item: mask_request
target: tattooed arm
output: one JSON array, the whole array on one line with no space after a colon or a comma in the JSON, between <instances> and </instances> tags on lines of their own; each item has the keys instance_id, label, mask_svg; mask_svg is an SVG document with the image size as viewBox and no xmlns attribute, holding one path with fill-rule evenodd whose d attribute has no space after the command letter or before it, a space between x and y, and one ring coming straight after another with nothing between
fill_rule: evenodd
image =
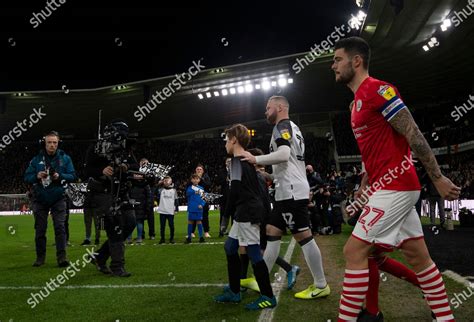
<instances>
[{"instance_id":1,"label":"tattooed arm","mask_svg":"<svg viewBox=\"0 0 474 322\"><path fill-rule=\"evenodd\" d=\"M389 122L395 130L406 138L411 148L425 168L427 173L431 179L441 196L449 200L453 200L459 198L460 188L456 186L447 178L442 174L436 159L428 143L415 122L410 112L407 108L404 108L391 118Z\"/></svg>"}]
</instances>

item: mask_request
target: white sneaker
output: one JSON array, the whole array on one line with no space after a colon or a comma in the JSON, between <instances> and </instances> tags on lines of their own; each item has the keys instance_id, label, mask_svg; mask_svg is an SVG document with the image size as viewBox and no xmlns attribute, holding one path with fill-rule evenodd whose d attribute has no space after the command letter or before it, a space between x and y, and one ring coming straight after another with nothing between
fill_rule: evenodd
<instances>
[{"instance_id":1,"label":"white sneaker","mask_svg":"<svg viewBox=\"0 0 474 322\"><path fill-rule=\"evenodd\" d=\"M207 232L205 232L204 237L207 238L211 238L210 234Z\"/></svg>"},{"instance_id":2,"label":"white sneaker","mask_svg":"<svg viewBox=\"0 0 474 322\"><path fill-rule=\"evenodd\" d=\"M195 238L196 237L194 233L191 234L192 238Z\"/></svg>"}]
</instances>

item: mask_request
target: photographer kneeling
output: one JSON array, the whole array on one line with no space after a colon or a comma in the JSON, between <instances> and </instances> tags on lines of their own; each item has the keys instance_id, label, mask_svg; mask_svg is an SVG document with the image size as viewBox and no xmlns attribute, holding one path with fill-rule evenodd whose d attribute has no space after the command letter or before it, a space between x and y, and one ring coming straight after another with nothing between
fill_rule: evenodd
<instances>
[{"instance_id":1,"label":"photographer kneeling","mask_svg":"<svg viewBox=\"0 0 474 322\"><path fill-rule=\"evenodd\" d=\"M112 274L119 277L130 277L130 273L126 271L124 266L125 240L133 230L136 223L134 211L134 201L129 198L130 183L127 177L127 170L138 170L138 165L131 151L128 140L128 125L120 119L107 124L104 128L103 138L99 139L96 145L90 148L87 154L85 171L88 178L88 190L94 203L98 206L98 211L105 228L108 239L104 243L97 252L98 253L93 259L99 271L105 274ZM110 267L107 266L107 259L111 258Z\"/></svg>"}]
</instances>

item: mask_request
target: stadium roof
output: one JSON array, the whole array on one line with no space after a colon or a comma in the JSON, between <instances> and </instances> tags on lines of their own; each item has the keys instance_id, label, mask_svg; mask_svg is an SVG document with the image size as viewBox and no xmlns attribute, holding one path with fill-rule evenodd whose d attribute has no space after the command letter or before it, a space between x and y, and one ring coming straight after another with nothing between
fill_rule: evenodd
<instances>
[{"instance_id":1,"label":"stadium roof","mask_svg":"<svg viewBox=\"0 0 474 322\"><path fill-rule=\"evenodd\" d=\"M237 122L247 122L263 118L265 100L270 94L277 93L288 96L292 113L321 113L346 110L351 98L351 92L343 86L335 84L333 74L330 69L332 53L323 54L298 74L293 65L305 55L307 51L273 58L225 66L214 66L198 74L179 91L168 98L140 122L133 116L138 105L143 106L157 90L161 90L174 79L175 74L159 78L121 84L111 83L107 86L78 90L66 88L62 90L34 92L25 90L26 96L17 96L10 92L0 93L4 99L3 109L0 108L0 133L6 133L32 112L34 107L44 106L43 111L48 115L25 133L22 139L33 139L48 130L54 129L77 138L93 138L96 133L98 109L102 109L104 121L120 116L128 121L133 132L137 132L140 137L157 137L221 126ZM445 33L440 28L444 20L463 10L466 5L466 1L405 1L381 1L372 1L367 9L367 17L362 28L361 36L368 40L373 50L370 75L389 81L398 87L409 106L430 106L458 99L463 101L473 89L472 76L474 69L474 31L474 20L466 19L456 27L452 25ZM248 93L215 97L213 92L231 88L230 84L245 86L247 81L256 84L264 78L277 81L281 76L294 81L283 88L276 87L268 91L253 89L252 93ZM331 23L328 33L315 39L312 35L304 35L308 40L307 49L314 44L319 44L330 35L334 27L342 24L340 19L334 19L335 23ZM423 48L435 36L437 44L427 52ZM197 95L210 92L212 97L199 99ZM115 85L126 85L119 90ZM221 55L233 55L230 51Z\"/></svg>"}]
</instances>

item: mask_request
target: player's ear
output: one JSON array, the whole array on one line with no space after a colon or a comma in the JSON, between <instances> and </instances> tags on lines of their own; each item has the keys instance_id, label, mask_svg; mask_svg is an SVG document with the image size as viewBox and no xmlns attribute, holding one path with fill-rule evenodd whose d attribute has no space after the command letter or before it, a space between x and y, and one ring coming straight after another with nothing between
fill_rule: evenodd
<instances>
[{"instance_id":1,"label":"player's ear","mask_svg":"<svg viewBox=\"0 0 474 322\"><path fill-rule=\"evenodd\" d=\"M357 68L361 66L363 62L362 59L363 58L359 55L355 55L353 58L354 69L355 68Z\"/></svg>"}]
</instances>

